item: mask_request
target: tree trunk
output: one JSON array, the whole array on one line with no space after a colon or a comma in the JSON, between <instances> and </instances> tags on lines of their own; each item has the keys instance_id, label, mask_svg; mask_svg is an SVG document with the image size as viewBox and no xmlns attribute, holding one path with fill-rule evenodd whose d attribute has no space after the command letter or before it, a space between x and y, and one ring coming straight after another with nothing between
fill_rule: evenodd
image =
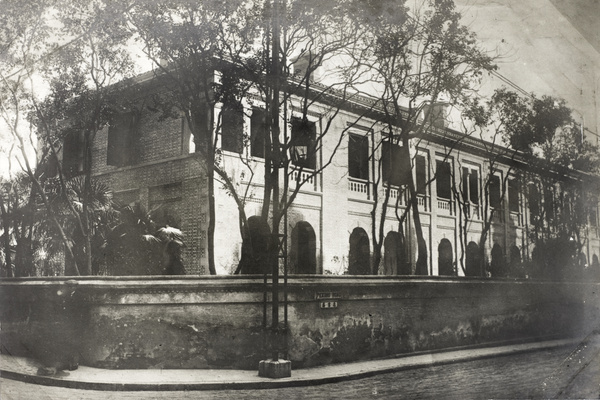
<instances>
[{"instance_id":1,"label":"tree trunk","mask_svg":"<svg viewBox=\"0 0 600 400\"><path fill-rule=\"evenodd\" d=\"M417 257L415 275L428 275L428 256L427 243L424 238L422 226L420 218L420 213L418 207L418 203L417 192L412 174L408 174L407 178L409 191L410 203L410 207L412 212L415 232L417 239ZM410 154L408 140L406 140L402 147L402 156L410 159Z\"/></svg>"},{"instance_id":2,"label":"tree trunk","mask_svg":"<svg viewBox=\"0 0 600 400\"><path fill-rule=\"evenodd\" d=\"M9 233L10 229L10 221L7 210L3 200L0 196L0 209L2 214L2 218L4 229L4 245L5 251L6 277L13 277L12 262L11 256L10 241L10 237Z\"/></svg>"},{"instance_id":3,"label":"tree trunk","mask_svg":"<svg viewBox=\"0 0 600 400\"><path fill-rule=\"evenodd\" d=\"M216 222L215 220L216 216L215 207L215 195L213 170L214 168L212 162L209 161L207 169L208 189L209 211L209 220L207 232L208 260L208 266L210 275L216 275L215 260L214 238Z\"/></svg>"},{"instance_id":4,"label":"tree trunk","mask_svg":"<svg viewBox=\"0 0 600 400\"><path fill-rule=\"evenodd\" d=\"M85 262L83 270L81 271L82 275L92 275L92 250L90 234L91 230L89 217L91 197L92 196L91 177L91 135L86 132L84 146L84 186L82 202L82 234L84 238L84 246Z\"/></svg>"},{"instance_id":5,"label":"tree trunk","mask_svg":"<svg viewBox=\"0 0 600 400\"><path fill-rule=\"evenodd\" d=\"M208 192L209 218L207 230L208 264L209 274L216 276L214 239L216 222L215 188L214 181L214 166L215 158L214 149L212 141L212 133L214 129L214 107L210 107L208 111L209 113L210 129L206 137L206 149L208 153L208 157L206 157L207 186Z\"/></svg>"}]
</instances>

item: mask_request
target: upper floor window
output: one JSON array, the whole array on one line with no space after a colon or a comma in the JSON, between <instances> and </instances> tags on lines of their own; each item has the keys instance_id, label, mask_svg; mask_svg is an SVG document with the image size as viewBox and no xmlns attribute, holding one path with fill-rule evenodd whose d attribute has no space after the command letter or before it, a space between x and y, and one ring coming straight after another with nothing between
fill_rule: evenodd
<instances>
[{"instance_id":1,"label":"upper floor window","mask_svg":"<svg viewBox=\"0 0 600 400\"><path fill-rule=\"evenodd\" d=\"M135 164L136 160L136 151L135 134L138 118L136 114L132 112L122 113L113 117L109 125L108 132L107 159L107 165L119 167L127 166Z\"/></svg>"},{"instance_id":2,"label":"upper floor window","mask_svg":"<svg viewBox=\"0 0 600 400\"><path fill-rule=\"evenodd\" d=\"M545 187L544 190L544 211L546 218L547 221L549 222L554 219L554 192L552 187Z\"/></svg>"},{"instance_id":3,"label":"upper floor window","mask_svg":"<svg viewBox=\"0 0 600 400\"><path fill-rule=\"evenodd\" d=\"M463 167L462 174L462 189L463 201L466 203L471 203L477 205L479 204L479 169L473 168Z\"/></svg>"},{"instance_id":4,"label":"upper floor window","mask_svg":"<svg viewBox=\"0 0 600 400\"><path fill-rule=\"evenodd\" d=\"M364 180L368 180L369 176L368 175L369 170L368 166L369 154L369 146L368 137L363 135L349 134L348 155L348 168L350 177Z\"/></svg>"},{"instance_id":5,"label":"upper floor window","mask_svg":"<svg viewBox=\"0 0 600 400\"><path fill-rule=\"evenodd\" d=\"M452 167L449 162L440 160L436 160L436 180L437 198L448 199L448 200L452 198Z\"/></svg>"},{"instance_id":6,"label":"upper floor window","mask_svg":"<svg viewBox=\"0 0 600 400\"><path fill-rule=\"evenodd\" d=\"M519 200L519 195L520 189L519 182L515 179L510 179L508 182L508 199L510 213L511 212L519 213L520 209Z\"/></svg>"},{"instance_id":7,"label":"upper floor window","mask_svg":"<svg viewBox=\"0 0 600 400\"><path fill-rule=\"evenodd\" d=\"M589 207L589 222L591 226L598 226L598 198L596 197L591 197Z\"/></svg>"},{"instance_id":8,"label":"upper floor window","mask_svg":"<svg viewBox=\"0 0 600 400\"><path fill-rule=\"evenodd\" d=\"M252 111L250 128L251 154L254 157L265 158L265 149L266 139L268 134L267 115L265 109L254 108Z\"/></svg>"},{"instance_id":9,"label":"upper floor window","mask_svg":"<svg viewBox=\"0 0 600 400\"><path fill-rule=\"evenodd\" d=\"M397 144L387 140L382 142L382 155L381 162L383 182L395 186L400 186L406 184L408 179L408 175L411 171L410 164L410 157L402 157L402 148Z\"/></svg>"},{"instance_id":10,"label":"upper floor window","mask_svg":"<svg viewBox=\"0 0 600 400\"><path fill-rule=\"evenodd\" d=\"M427 172L428 166L427 157L419 154L415 156L415 168L416 184L416 188L417 194L422 195L426 195L427 193L428 177Z\"/></svg>"},{"instance_id":11,"label":"upper floor window","mask_svg":"<svg viewBox=\"0 0 600 400\"><path fill-rule=\"evenodd\" d=\"M527 198L528 202L528 206L530 213L530 218L532 221L539 217L540 211L540 196L538 186L534 183L530 183L528 186L528 196Z\"/></svg>"},{"instance_id":12,"label":"upper floor window","mask_svg":"<svg viewBox=\"0 0 600 400\"><path fill-rule=\"evenodd\" d=\"M84 154L84 147L83 134L76 132L70 132L65 137L63 142L62 161L62 172L68 177L72 177L80 174L83 172Z\"/></svg>"},{"instance_id":13,"label":"upper floor window","mask_svg":"<svg viewBox=\"0 0 600 400\"><path fill-rule=\"evenodd\" d=\"M292 160L294 165L301 168L316 169L316 123L305 119L293 117L291 123L291 128L292 132L290 146L291 144Z\"/></svg>"},{"instance_id":14,"label":"upper floor window","mask_svg":"<svg viewBox=\"0 0 600 400\"><path fill-rule=\"evenodd\" d=\"M221 149L241 154L243 150L243 109L241 103L234 101L224 103L221 113Z\"/></svg>"},{"instance_id":15,"label":"upper floor window","mask_svg":"<svg viewBox=\"0 0 600 400\"><path fill-rule=\"evenodd\" d=\"M489 197L489 206L493 208L497 209L501 208L501 203L502 197L501 192L502 192L500 176L493 174L489 177L488 195Z\"/></svg>"}]
</instances>

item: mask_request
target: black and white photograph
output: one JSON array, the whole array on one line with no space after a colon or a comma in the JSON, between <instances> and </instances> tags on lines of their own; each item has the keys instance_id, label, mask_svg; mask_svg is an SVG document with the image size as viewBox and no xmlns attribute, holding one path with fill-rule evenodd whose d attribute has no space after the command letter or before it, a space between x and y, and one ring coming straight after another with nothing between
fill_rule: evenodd
<instances>
[{"instance_id":1,"label":"black and white photograph","mask_svg":"<svg viewBox=\"0 0 600 400\"><path fill-rule=\"evenodd\" d=\"M145 399L600 399L600 0L0 0L0 396L1 400Z\"/></svg>"}]
</instances>

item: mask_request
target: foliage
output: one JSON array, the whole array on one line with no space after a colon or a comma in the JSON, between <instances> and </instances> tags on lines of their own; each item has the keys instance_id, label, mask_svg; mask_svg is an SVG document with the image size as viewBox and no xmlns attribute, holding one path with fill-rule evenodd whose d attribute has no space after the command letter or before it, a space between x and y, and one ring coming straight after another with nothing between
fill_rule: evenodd
<instances>
[{"instance_id":1,"label":"foliage","mask_svg":"<svg viewBox=\"0 0 600 400\"><path fill-rule=\"evenodd\" d=\"M527 271L512 266L508 274L512 276L526 274L530 276L560 279L569 277L565 271L579 268L579 254L587 238L585 228L588 222L589 206L595 202L589 174L598 172L598 149L582 139L583 129L574 123L571 110L564 100L548 96L533 96L525 97L503 88L495 91L489 100L484 103L476 97L467 103L463 115L470 120L474 129L479 135L485 148L488 171L483 179L484 193L488 193L491 171L503 170L505 178L501 186L501 199L504 203L508 176L514 173L518 188L527 199L529 236L536 249L534 259L525 261ZM493 217L490 213L486 196L483 211L484 226L479 244L482 254ZM516 169L516 158L528 164L529 172ZM461 225L466 239L466 225L469 221L465 219ZM574 169L585 174L572 173ZM460 203L463 196L456 196ZM465 123L464 128L468 130L469 126ZM507 159L513 162L502 161ZM578 271L575 276L581 275Z\"/></svg>"},{"instance_id":2,"label":"foliage","mask_svg":"<svg viewBox=\"0 0 600 400\"><path fill-rule=\"evenodd\" d=\"M169 251L178 253L185 246L182 232L177 228L161 225L156 216L158 209L147 211L137 202L130 205L116 207L117 217L113 224L109 226L102 248L104 257L103 261L104 273L111 275L156 275L165 274L166 263L165 256L170 256Z\"/></svg>"}]
</instances>

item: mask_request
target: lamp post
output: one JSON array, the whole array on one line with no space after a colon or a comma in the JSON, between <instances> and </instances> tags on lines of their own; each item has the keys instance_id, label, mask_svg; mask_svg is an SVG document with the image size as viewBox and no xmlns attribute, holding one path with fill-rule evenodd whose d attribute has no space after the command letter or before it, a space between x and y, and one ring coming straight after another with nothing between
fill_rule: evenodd
<instances>
[{"instance_id":1,"label":"lamp post","mask_svg":"<svg viewBox=\"0 0 600 400\"><path fill-rule=\"evenodd\" d=\"M280 212L279 189L279 170L283 164L286 182L287 180L287 157L282 157L279 135L280 131L279 121L280 115L280 104L281 68L279 52L280 48L280 24L279 15L280 0L274 0L272 18L271 69L269 74L272 81L271 132L273 154L271 158L273 160L271 177L273 186L272 194L273 198L273 232L271 237L270 262L272 269L272 332L275 343L271 358L259 362L259 376L274 378L291 377L291 361L279 359L280 342L279 311L279 268L280 246L283 245L283 251L285 278L286 283L287 277L287 209L284 213L284 226L283 243L280 243L279 224L279 218L275 215ZM287 184L283 187L287 192ZM287 324L287 309L285 323Z\"/></svg>"}]
</instances>

